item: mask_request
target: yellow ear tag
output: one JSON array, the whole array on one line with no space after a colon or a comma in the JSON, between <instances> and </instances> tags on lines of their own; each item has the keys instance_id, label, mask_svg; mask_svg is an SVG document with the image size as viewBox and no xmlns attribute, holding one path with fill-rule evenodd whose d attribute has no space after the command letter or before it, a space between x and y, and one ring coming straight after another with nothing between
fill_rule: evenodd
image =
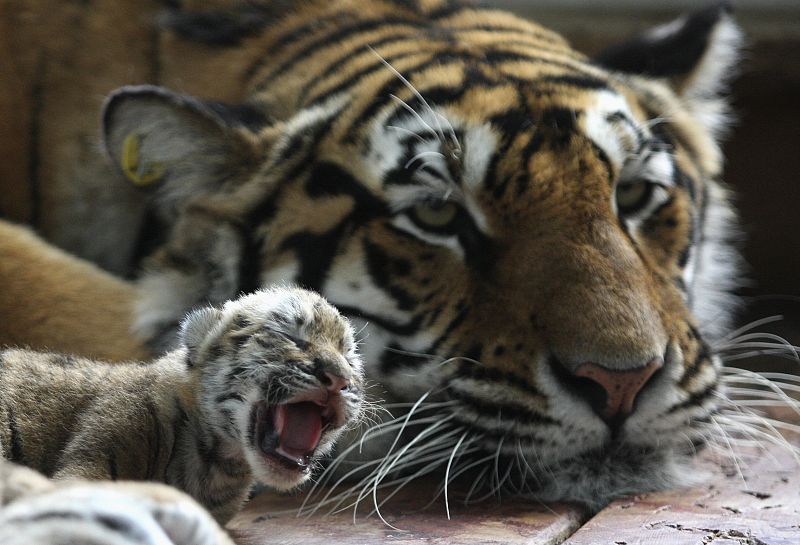
<instances>
[{"instance_id":1,"label":"yellow ear tag","mask_svg":"<svg viewBox=\"0 0 800 545\"><path fill-rule=\"evenodd\" d=\"M139 134L131 133L124 139L121 160L121 167L125 175L134 185L142 187L147 186L159 181L164 176L164 167L162 163L156 162L148 164L140 164L139 158L139 154L141 143L141 138Z\"/></svg>"}]
</instances>

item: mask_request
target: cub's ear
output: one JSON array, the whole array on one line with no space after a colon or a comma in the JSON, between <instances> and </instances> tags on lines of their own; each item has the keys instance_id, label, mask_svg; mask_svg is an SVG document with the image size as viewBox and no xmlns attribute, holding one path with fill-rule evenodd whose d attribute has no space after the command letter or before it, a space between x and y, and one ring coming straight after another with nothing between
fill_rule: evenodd
<instances>
[{"instance_id":1,"label":"cub's ear","mask_svg":"<svg viewBox=\"0 0 800 545\"><path fill-rule=\"evenodd\" d=\"M187 201L190 197L217 189L226 181L252 168L261 154L256 132L268 122L263 113L251 106L232 106L179 95L160 87L145 85L123 87L112 93L105 103L102 119L105 148L114 162L129 181L138 186L158 188L157 202L163 211L170 213Z\"/></svg>"},{"instance_id":2,"label":"cub's ear","mask_svg":"<svg viewBox=\"0 0 800 545\"><path fill-rule=\"evenodd\" d=\"M181 323L180 332L181 343L187 346L190 366L194 366L207 341L215 339L217 335L214 330L220 325L222 317L222 311L211 306L191 311Z\"/></svg>"},{"instance_id":3,"label":"cub's ear","mask_svg":"<svg viewBox=\"0 0 800 545\"><path fill-rule=\"evenodd\" d=\"M681 17L671 22L651 29L625 42L608 48L594 58L596 63L615 71L666 79L677 93L684 98L695 115L712 131L716 131L724 122L726 104L719 99L735 72L744 36L734 21L730 3L722 2Z\"/></svg>"}]
</instances>

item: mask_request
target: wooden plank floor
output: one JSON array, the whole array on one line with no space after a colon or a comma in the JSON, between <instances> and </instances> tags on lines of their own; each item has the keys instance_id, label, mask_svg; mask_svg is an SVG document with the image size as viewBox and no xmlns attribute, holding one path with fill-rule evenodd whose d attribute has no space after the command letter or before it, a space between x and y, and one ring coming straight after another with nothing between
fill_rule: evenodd
<instances>
[{"instance_id":1,"label":"wooden plank floor","mask_svg":"<svg viewBox=\"0 0 800 545\"><path fill-rule=\"evenodd\" d=\"M800 545L800 468L783 452L777 451L760 457L740 470L727 465L721 472L711 460L704 460L700 465L713 472L714 476L705 486L642 496L615 502L586 523L579 531L566 541L564 545L643 545Z\"/></svg>"},{"instance_id":2,"label":"wooden plank floor","mask_svg":"<svg viewBox=\"0 0 800 545\"><path fill-rule=\"evenodd\" d=\"M785 449L777 448L770 452L755 452L740 468L707 454L698 459L695 469L711 475L702 486L634 497L615 502L589 520L582 508L568 505L548 505L511 499L499 503L491 501L467 507L451 502L451 520L447 521L442 498L427 510L419 511L430 499L430 490L423 484L405 491L386 505L382 512L387 522L398 529L393 529L374 516L366 518L368 498L354 524L352 510L332 516L297 517L296 513L304 498L264 494L256 498L228 525L238 545L334 545L423 545L501 544L518 545L606 545L800 545L800 467Z\"/></svg>"},{"instance_id":3,"label":"wooden plank floor","mask_svg":"<svg viewBox=\"0 0 800 545\"><path fill-rule=\"evenodd\" d=\"M367 517L372 498L366 499L355 522L352 509L330 516L297 517L296 513L304 498L265 493L254 499L228 526L238 545L355 545L380 544L403 545L439 544L443 545L492 544L525 545L557 545L578 530L587 517L584 509L568 505L544 505L534 502L515 500L500 503L488 502L468 507L452 502L451 507L451 520L447 520L443 500L439 499L430 508L422 510L430 501L432 490L421 483L418 487L409 489L391 500L381 512L389 526L375 516Z\"/></svg>"}]
</instances>

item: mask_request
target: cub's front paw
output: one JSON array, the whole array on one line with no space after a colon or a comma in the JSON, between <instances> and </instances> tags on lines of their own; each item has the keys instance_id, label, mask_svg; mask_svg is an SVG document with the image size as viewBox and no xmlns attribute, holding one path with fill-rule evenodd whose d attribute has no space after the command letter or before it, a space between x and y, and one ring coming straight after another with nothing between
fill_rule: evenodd
<instances>
[{"instance_id":1,"label":"cub's front paw","mask_svg":"<svg viewBox=\"0 0 800 545\"><path fill-rule=\"evenodd\" d=\"M47 491L17 499L0 512L0 542L4 545L42 545L59 544L82 545L234 545L230 539L205 510L188 496L166 486L153 484L113 483L71 483Z\"/></svg>"},{"instance_id":2,"label":"cub's front paw","mask_svg":"<svg viewBox=\"0 0 800 545\"><path fill-rule=\"evenodd\" d=\"M216 431L239 439L256 478L262 482L280 489L293 488L308 478L316 460L329 451L342 430L360 420L363 397L363 372L352 329L347 320L318 294L300 289L281 288L257 292L228 303L220 310L206 308L188 316L183 329L183 339L188 349L190 365L201 368L202 404Z\"/></svg>"}]
</instances>

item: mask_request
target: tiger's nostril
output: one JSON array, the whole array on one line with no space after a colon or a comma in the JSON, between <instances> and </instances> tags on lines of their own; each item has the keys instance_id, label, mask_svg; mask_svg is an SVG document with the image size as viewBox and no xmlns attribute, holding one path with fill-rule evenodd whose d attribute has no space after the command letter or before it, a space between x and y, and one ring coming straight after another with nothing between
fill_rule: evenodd
<instances>
[{"instance_id":1,"label":"tiger's nostril","mask_svg":"<svg viewBox=\"0 0 800 545\"><path fill-rule=\"evenodd\" d=\"M644 386L652 377L655 372L663 366L664 360L658 356L642 367L628 370L612 370L595 363L586 363L579 366L573 373L576 377L587 379L600 386L605 393L605 403L600 406L592 405L596 412L607 422L625 418L632 413L635 401Z\"/></svg>"}]
</instances>

